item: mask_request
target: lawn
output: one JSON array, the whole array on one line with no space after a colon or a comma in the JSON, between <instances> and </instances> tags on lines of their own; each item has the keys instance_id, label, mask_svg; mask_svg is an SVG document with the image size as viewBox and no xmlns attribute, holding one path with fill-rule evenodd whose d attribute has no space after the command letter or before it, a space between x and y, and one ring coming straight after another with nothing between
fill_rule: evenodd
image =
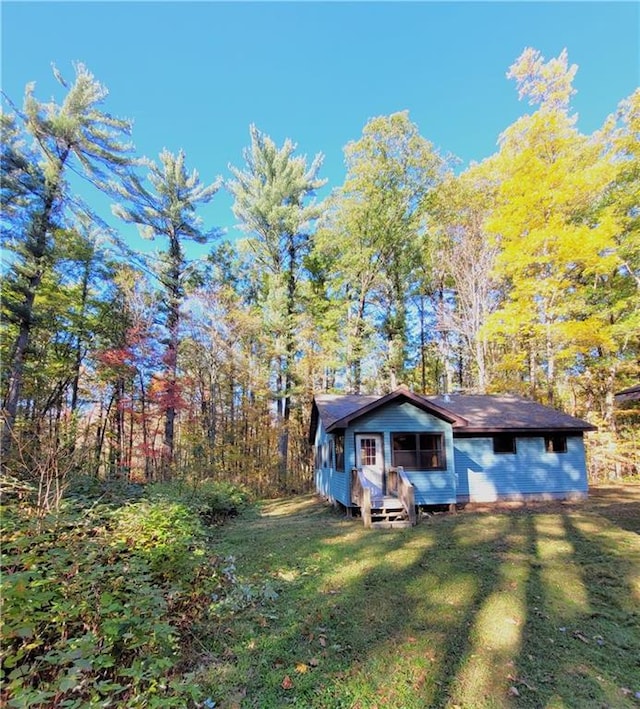
<instances>
[{"instance_id":1,"label":"lawn","mask_svg":"<svg viewBox=\"0 0 640 709\"><path fill-rule=\"evenodd\" d=\"M588 501L477 509L427 516L415 528L400 530L369 530L311 496L269 502L246 512L215 533L216 551L234 556L243 600L221 612L219 626L204 642L207 652L197 675L209 692L208 706L225 707L419 708L432 707L549 707L640 707L640 484L593 488Z\"/></svg>"}]
</instances>

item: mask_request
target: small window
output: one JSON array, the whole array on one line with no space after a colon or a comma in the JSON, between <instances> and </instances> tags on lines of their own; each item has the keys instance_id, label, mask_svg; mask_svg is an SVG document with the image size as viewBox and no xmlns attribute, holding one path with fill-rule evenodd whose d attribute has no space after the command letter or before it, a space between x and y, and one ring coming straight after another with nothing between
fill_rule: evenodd
<instances>
[{"instance_id":1,"label":"small window","mask_svg":"<svg viewBox=\"0 0 640 709\"><path fill-rule=\"evenodd\" d=\"M362 438L360 442L361 449L360 452L360 458L362 466L375 466L377 453L376 450L376 438Z\"/></svg>"},{"instance_id":2,"label":"small window","mask_svg":"<svg viewBox=\"0 0 640 709\"><path fill-rule=\"evenodd\" d=\"M329 467L332 468L335 466L335 449L334 440L332 439L329 443Z\"/></svg>"},{"instance_id":3,"label":"small window","mask_svg":"<svg viewBox=\"0 0 640 709\"><path fill-rule=\"evenodd\" d=\"M444 445L444 438L442 434L436 433L393 433L392 438L392 445L393 465L403 467L409 470L437 470L446 468Z\"/></svg>"},{"instance_id":4,"label":"small window","mask_svg":"<svg viewBox=\"0 0 640 709\"><path fill-rule=\"evenodd\" d=\"M335 470L340 472L344 472L344 435L336 435L335 440Z\"/></svg>"},{"instance_id":5,"label":"small window","mask_svg":"<svg viewBox=\"0 0 640 709\"><path fill-rule=\"evenodd\" d=\"M548 453L567 453L567 441L566 436L558 435L553 435L551 436L545 436L545 451Z\"/></svg>"},{"instance_id":6,"label":"small window","mask_svg":"<svg viewBox=\"0 0 640 709\"><path fill-rule=\"evenodd\" d=\"M497 435L493 437L493 452L496 454L516 454L516 444L515 437L511 435Z\"/></svg>"}]
</instances>

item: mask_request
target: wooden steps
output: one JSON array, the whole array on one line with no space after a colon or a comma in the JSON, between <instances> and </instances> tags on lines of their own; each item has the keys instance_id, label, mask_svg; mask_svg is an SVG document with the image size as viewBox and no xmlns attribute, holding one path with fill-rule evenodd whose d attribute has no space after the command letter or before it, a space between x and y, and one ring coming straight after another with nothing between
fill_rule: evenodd
<instances>
[{"instance_id":1,"label":"wooden steps","mask_svg":"<svg viewBox=\"0 0 640 709\"><path fill-rule=\"evenodd\" d=\"M370 526L373 528L403 528L412 526L408 519L402 503L397 497L388 496L371 500L371 519Z\"/></svg>"},{"instance_id":2,"label":"wooden steps","mask_svg":"<svg viewBox=\"0 0 640 709\"><path fill-rule=\"evenodd\" d=\"M401 528L409 528L413 525L411 523L407 518L402 520L390 521L372 521L370 528L378 529Z\"/></svg>"},{"instance_id":3,"label":"wooden steps","mask_svg":"<svg viewBox=\"0 0 640 709\"><path fill-rule=\"evenodd\" d=\"M417 523L414 488L412 484L405 474L402 467L389 469L387 492L391 494L384 494L383 489L366 478L362 470L357 468L351 468L351 495L352 505L359 506L364 526L376 528L400 528L413 526Z\"/></svg>"}]
</instances>

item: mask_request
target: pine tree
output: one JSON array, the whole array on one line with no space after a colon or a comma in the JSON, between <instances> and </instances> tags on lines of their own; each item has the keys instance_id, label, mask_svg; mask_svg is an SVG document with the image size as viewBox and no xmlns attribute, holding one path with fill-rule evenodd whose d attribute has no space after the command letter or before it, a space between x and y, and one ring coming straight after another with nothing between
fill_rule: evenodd
<instances>
[{"instance_id":1,"label":"pine tree","mask_svg":"<svg viewBox=\"0 0 640 709\"><path fill-rule=\"evenodd\" d=\"M11 195L10 232L5 231L6 217L3 224L3 240L12 250L11 267L20 295L10 306L10 318L15 323L16 335L8 368L4 402L5 415L2 436L2 457L5 462L10 452L20 400L24 368L34 321L34 304L42 282L54 259L56 231L64 227L70 204L66 174L71 168L104 190L110 178L132 162L129 154L132 147L123 140L130 134L131 122L115 118L99 108L108 95L107 89L95 79L83 64L77 64L75 80L68 90L62 103L42 103L34 97L34 83L27 86L22 110L15 109L16 118L11 122L3 118L3 142L2 175L3 197ZM33 139L34 148L28 150L22 147L19 138L23 136ZM54 70L56 77L63 86L68 87L58 72ZM8 232L12 238L7 244Z\"/></svg>"},{"instance_id":2,"label":"pine tree","mask_svg":"<svg viewBox=\"0 0 640 709\"><path fill-rule=\"evenodd\" d=\"M250 129L251 144L244 152L245 168L230 167L234 179L228 185L235 200L233 210L243 229L251 235L247 242L256 264L264 275L263 307L265 315L271 318L275 352L275 396L277 404L277 414L281 429L279 445L279 462L282 486L286 485L288 467L289 428L296 377L294 365L296 357L300 283L304 275L304 260L311 250L313 225L322 213L322 207L314 200L316 192L325 182L317 177L323 158L319 153L308 168L305 156L294 156L296 145L287 139L280 149L272 140L252 125Z\"/></svg>"},{"instance_id":3,"label":"pine tree","mask_svg":"<svg viewBox=\"0 0 640 709\"><path fill-rule=\"evenodd\" d=\"M114 206L114 213L125 221L139 225L142 234L150 238L163 237L168 241L167 250L161 254L160 266L156 268L156 274L165 293L166 327L167 334L164 361L165 369L160 401L165 412L163 469L163 476L171 476L174 462L175 434L175 422L181 399L178 378L178 350L180 335L181 307L185 298L185 282L188 275L188 262L183 248L186 241L205 244L217 234L215 230L203 231L201 221L197 214L197 207L209 202L221 186L219 179L208 185L203 184L196 170L189 173L185 165L185 156L182 150L176 156L165 149L160 155L160 165L146 160L151 190L133 173L116 189L120 197L128 202L128 206L121 204Z\"/></svg>"}]
</instances>

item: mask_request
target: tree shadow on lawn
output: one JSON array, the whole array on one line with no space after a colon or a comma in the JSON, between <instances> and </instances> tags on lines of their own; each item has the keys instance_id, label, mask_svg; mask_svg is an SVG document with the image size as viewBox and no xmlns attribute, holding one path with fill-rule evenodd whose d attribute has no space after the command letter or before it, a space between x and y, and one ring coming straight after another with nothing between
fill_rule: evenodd
<instances>
[{"instance_id":1,"label":"tree shadow on lawn","mask_svg":"<svg viewBox=\"0 0 640 709\"><path fill-rule=\"evenodd\" d=\"M365 530L360 523L307 503L285 515L262 518L232 532L227 539L239 547L238 565L240 576L247 567L275 584L280 597L249 614L228 623L217 649L229 660L216 668L210 677L213 687L225 687L226 696L215 697L221 707L404 707L569 707L636 706L621 685L637 660L617 658L613 667L600 661L610 645L599 619L616 609L615 619L633 621L628 613L640 560L622 556L618 547L629 542L629 534L612 526L608 537L598 538L598 518L581 513L580 507L463 514L438 517L409 530ZM616 641L619 647L638 650L638 630L630 624ZM612 576L611 593L594 592L604 564ZM257 534L262 549L239 549ZM584 561L592 557L601 561L584 568ZM315 522L304 518L310 512Z\"/></svg>"},{"instance_id":2,"label":"tree shadow on lawn","mask_svg":"<svg viewBox=\"0 0 640 709\"><path fill-rule=\"evenodd\" d=\"M591 486L588 503L589 509L604 517L615 525L636 533L640 535L640 482L635 482L616 485L601 485Z\"/></svg>"},{"instance_id":3,"label":"tree shadow on lawn","mask_svg":"<svg viewBox=\"0 0 640 709\"><path fill-rule=\"evenodd\" d=\"M636 544L635 554L626 555L625 549L635 543L632 535L575 506L571 511L561 506L557 512L536 513L526 516L529 542L529 572L526 584L527 621L523 629L516 674L521 692L517 707L636 707L632 694L640 689L640 634L638 630L638 580L640 572L640 550Z\"/></svg>"}]
</instances>

